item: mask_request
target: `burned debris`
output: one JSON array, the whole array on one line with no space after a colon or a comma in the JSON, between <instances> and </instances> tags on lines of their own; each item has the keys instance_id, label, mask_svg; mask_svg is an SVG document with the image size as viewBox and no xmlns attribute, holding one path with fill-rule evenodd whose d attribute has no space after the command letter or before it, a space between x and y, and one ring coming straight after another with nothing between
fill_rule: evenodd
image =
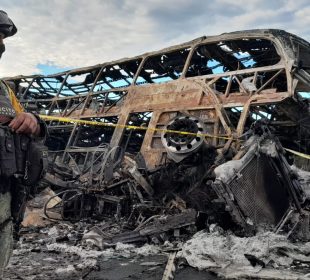
<instances>
[{"instance_id":1,"label":"burned debris","mask_svg":"<svg viewBox=\"0 0 310 280\"><path fill-rule=\"evenodd\" d=\"M75 222L88 218L104 221L110 219L121 225L118 234L102 236L104 242L114 244L118 242L131 243L151 241L157 243L169 240L169 236L192 236L196 231L216 225L239 236L251 236L263 229L310 241L309 225L309 184L303 182L300 175L303 171L309 177L309 160L300 159L284 150L289 149L306 154L310 154L310 113L309 106L310 84L310 44L296 36L280 30L251 30L199 38L177 46L131 58L68 71L47 76L22 76L5 78L17 91L21 102L27 110L52 117L47 121L50 134L47 143L49 150L49 170L40 185L50 187L55 193L45 204L45 215L54 221L57 213L60 219ZM93 125L82 123L89 120Z\"/></svg>"}]
</instances>

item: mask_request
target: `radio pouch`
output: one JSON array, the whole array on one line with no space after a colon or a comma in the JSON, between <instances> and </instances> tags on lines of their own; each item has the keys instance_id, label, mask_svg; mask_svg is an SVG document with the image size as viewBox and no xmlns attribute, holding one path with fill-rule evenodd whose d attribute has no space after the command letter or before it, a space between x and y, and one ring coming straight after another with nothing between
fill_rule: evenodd
<instances>
[{"instance_id":1,"label":"radio pouch","mask_svg":"<svg viewBox=\"0 0 310 280\"><path fill-rule=\"evenodd\" d=\"M9 130L9 129L1 127L0 130L0 158L1 176L7 177L11 177L15 174L17 170L15 156L15 151L14 138L12 134Z\"/></svg>"},{"instance_id":2,"label":"radio pouch","mask_svg":"<svg viewBox=\"0 0 310 280\"><path fill-rule=\"evenodd\" d=\"M36 184L44 175L47 169L48 161L48 152L47 147L39 140L33 139L29 141L28 149L26 154L25 169L24 174L23 183L28 186L32 186Z\"/></svg>"},{"instance_id":3,"label":"radio pouch","mask_svg":"<svg viewBox=\"0 0 310 280\"><path fill-rule=\"evenodd\" d=\"M24 175L25 169L26 156L28 151L29 141L30 143L30 137L26 135L22 134L14 134L15 153L16 161L17 174L20 175Z\"/></svg>"}]
</instances>

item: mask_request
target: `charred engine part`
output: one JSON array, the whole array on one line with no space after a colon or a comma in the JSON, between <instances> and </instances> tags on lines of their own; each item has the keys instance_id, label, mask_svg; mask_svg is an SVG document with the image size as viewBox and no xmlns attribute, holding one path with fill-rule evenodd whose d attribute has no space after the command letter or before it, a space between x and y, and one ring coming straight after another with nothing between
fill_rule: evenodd
<instances>
[{"instance_id":1,"label":"charred engine part","mask_svg":"<svg viewBox=\"0 0 310 280\"><path fill-rule=\"evenodd\" d=\"M118 146L112 148L107 144L102 144L96 147L80 148L82 147L74 147L67 151L68 158L64 160L58 155L54 161L50 158L50 165L51 167L47 175L44 180L55 187L59 186L61 188L73 188L81 186L85 188L94 188L101 189L115 179L113 173L121 163L124 155L122 148Z\"/></svg>"},{"instance_id":2,"label":"charred engine part","mask_svg":"<svg viewBox=\"0 0 310 280\"><path fill-rule=\"evenodd\" d=\"M65 190L50 198L45 204L44 209L44 213L49 219L53 219L53 213L60 213L63 220L77 221L81 219L91 215L93 206L93 200L91 197L87 197L81 190ZM49 203L56 197L61 198L61 202L49 208Z\"/></svg>"},{"instance_id":3,"label":"charred engine part","mask_svg":"<svg viewBox=\"0 0 310 280\"><path fill-rule=\"evenodd\" d=\"M151 182L155 192L154 197L165 201L166 202L173 201L179 196L185 203L187 207L192 207L199 211L205 211L207 207L212 199L212 194L208 194L213 190L210 188L200 187L207 181L213 178L212 170L217 155L216 150L213 146L203 145L200 149L195 152L193 152L181 161L177 162L172 161L165 164L155 172L150 175Z\"/></svg>"},{"instance_id":4,"label":"charred engine part","mask_svg":"<svg viewBox=\"0 0 310 280\"><path fill-rule=\"evenodd\" d=\"M74 221L78 221L84 218L92 217L100 220L105 217L113 217L119 220L122 216L126 216L130 213L129 202L129 197L124 195L120 196L103 194L87 193L81 190L67 190L57 194L57 197L61 198L61 202L57 205L52 207L53 208L48 208L49 203L54 197L50 198L45 204L44 214L50 219L54 219L52 215L49 214L52 212L60 212L62 220Z\"/></svg>"},{"instance_id":5,"label":"charred engine part","mask_svg":"<svg viewBox=\"0 0 310 280\"><path fill-rule=\"evenodd\" d=\"M169 122L165 128L166 131L162 133L161 138L163 145L167 151L169 158L173 159L176 162L180 162L191 154L195 152L205 143L204 138L201 134L206 134L206 129L202 121L197 118L193 116L178 116ZM175 133L172 131L179 131L187 133L188 132L192 134L185 134Z\"/></svg>"},{"instance_id":6,"label":"charred engine part","mask_svg":"<svg viewBox=\"0 0 310 280\"><path fill-rule=\"evenodd\" d=\"M212 185L218 196L225 203L225 208L230 214L235 222L245 229L256 229L261 226L266 225L275 228L282 222L291 209L301 211L301 206L304 201L304 196L299 183L296 177L290 168L283 154L283 149L277 140L266 135L260 136L254 135L244 144L248 149L242 158L238 160L233 160L223 164L215 168L216 179Z\"/></svg>"},{"instance_id":7,"label":"charred engine part","mask_svg":"<svg viewBox=\"0 0 310 280\"><path fill-rule=\"evenodd\" d=\"M135 160L132 159L128 157L125 157L125 163L126 167L125 168L128 172L135 180L143 189L148 195L150 197L152 197L154 193L154 191L153 189L147 181L142 174L138 169L138 165Z\"/></svg>"},{"instance_id":8,"label":"charred engine part","mask_svg":"<svg viewBox=\"0 0 310 280\"><path fill-rule=\"evenodd\" d=\"M71 156L69 165L59 164L53 169L54 174L49 173L45 180L50 183L55 187L66 190L57 194L61 199L61 203L56 207L60 212L63 220L77 221L82 218L91 217L101 219L112 216L118 219L122 217L130 217L132 212L136 209L136 204L145 204L148 198L152 197L154 191L147 179L139 170L137 163L129 157L123 155L121 148L117 146L112 148L106 145L90 148L81 150L77 148L72 151L75 155L75 159ZM79 170L78 176L73 177L73 168ZM48 211L53 211L53 209L46 209L46 214L48 217ZM140 161L143 161L143 157L141 156ZM84 163L88 159L87 164ZM136 223L131 224L136 225Z\"/></svg>"}]
</instances>

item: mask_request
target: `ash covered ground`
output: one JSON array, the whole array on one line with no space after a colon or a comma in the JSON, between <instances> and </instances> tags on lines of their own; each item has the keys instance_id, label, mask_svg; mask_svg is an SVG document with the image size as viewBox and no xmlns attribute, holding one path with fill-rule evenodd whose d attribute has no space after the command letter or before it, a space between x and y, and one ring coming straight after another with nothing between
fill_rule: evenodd
<instances>
[{"instance_id":1,"label":"ash covered ground","mask_svg":"<svg viewBox=\"0 0 310 280\"><path fill-rule=\"evenodd\" d=\"M104 244L104 248L100 249L94 239L82 239L93 225L89 223L80 222L75 224L67 223L58 223L42 228L23 228L20 240L16 243L12 258L5 272L4 279L23 279L27 280L52 279L162 279L168 257L170 253L175 251L180 252L182 243L176 241L172 243L167 241L163 244L143 244L135 245L118 243L114 244ZM188 266L183 260L179 268L175 279L203 279L217 279L216 276L206 272L201 272ZM111 234L116 232L120 229L114 224L101 223L96 226Z\"/></svg>"},{"instance_id":2,"label":"ash covered ground","mask_svg":"<svg viewBox=\"0 0 310 280\"><path fill-rule=\"evenodd\" d=\"M163 242L155 244L151 241L144 244L125 244L121 243L111 244L105 243L103 238L96 234L100 229L104 234L115 234L120 230L113 221L97 223L94 229L93 224L86 222L73 223L65 222L52 223L48 226L39 228L23 228L20 240L16 244L12 257L4 275L4 279L22 279L29 280L52 279L171 279L163 277L169 255L176 255L173 261L175 268L171 273L176 279L310 279L310 242L291 242L283 235L267 232L263 232L251 237L238 237L230 232L224 232L220 227L213 225L207 230L199 231L192 237L186 240L179 238L171 238Z\"/></svg>"}]
</instances>

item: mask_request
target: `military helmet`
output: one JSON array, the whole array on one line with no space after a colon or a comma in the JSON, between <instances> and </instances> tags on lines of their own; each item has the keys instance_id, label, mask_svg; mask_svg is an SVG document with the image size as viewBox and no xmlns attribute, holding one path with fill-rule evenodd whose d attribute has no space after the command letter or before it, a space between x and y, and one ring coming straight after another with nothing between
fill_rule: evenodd
<instances>
[{"instance_id":1,"label":"military helmet","mask_svg":"<svg viewBox=\"0 0 310 280\"><path fill-rule=\"evenodd\" d=\"M17 33L17 29L12 20L8 17L7 13L1 10L0 11L0 34L1 32L4 36L4 38L12 36Z\"/></svg>"}]
</instances>

